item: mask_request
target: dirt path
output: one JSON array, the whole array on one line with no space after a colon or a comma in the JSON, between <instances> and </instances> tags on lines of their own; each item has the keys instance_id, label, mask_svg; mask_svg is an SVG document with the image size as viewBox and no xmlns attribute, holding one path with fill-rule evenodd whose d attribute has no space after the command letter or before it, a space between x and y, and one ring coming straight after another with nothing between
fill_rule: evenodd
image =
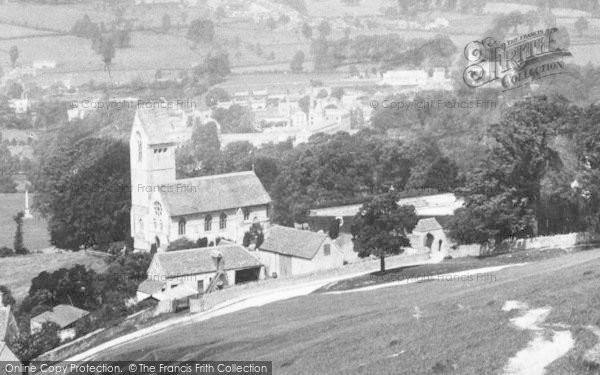
<instances>
[{"instance_id":1,"label":"dirt path","mask_svg":"<svg viewBox=\"0 0 600 375\"><path fill-rule=\"evenodd\" d=\"M533 331L534 337L525 348L518 352L514 357L510 358L508 363L503 372L504 375L541 375L545 374L545 368L551 363L563 356L573 348L575 342L569 330L559 331L550 331L551 339L547 339L542 325L552 310L550 307L546 307L527 310L527 305L518 301L507 301L503 307L502 311L511 311L515 309L525 312L521 315L511 319L511 323L519 329Z\"/></svg>"}]
</instances>

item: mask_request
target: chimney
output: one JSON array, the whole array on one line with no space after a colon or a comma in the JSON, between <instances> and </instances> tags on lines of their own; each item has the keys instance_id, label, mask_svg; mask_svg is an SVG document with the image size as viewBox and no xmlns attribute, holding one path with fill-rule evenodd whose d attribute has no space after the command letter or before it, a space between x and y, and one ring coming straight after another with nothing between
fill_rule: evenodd
<instances>
[{"instance_id":1,"label":"chimney","mask_svg":"<svg viewBox=\"0 0 600 375\"><path fill-rule=\"evenodd\" d=\"M211 257L212 257L216 267L217 271L224 271L224 261L223 256L221 252L217 250L212 250L211 253Z\"/></svg>"}]
</instances>

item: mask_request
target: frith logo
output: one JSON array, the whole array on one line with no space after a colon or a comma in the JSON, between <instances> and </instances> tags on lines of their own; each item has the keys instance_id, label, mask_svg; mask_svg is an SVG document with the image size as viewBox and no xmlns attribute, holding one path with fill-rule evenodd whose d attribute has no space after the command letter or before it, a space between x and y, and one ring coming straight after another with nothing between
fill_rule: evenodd
<instances>
[{"instance_id":1,"label":"frith logo","mask_svg":"<svg viewBox=\"0 0 600 375\"><path fill-rule=\"evenodd\" d=\"M505 90L514 89L536 80L553 75L564 73L565 65L562 59L572 54L564 48L569 37L555 27L549 29L535 31L504 42L500 42L491 37L486 38L481 41L474 41L465 46L464 55L470 64L463 73L464 82L471 87L479 87L494 81L500 80Z\"/></svg>"}]
</instances>

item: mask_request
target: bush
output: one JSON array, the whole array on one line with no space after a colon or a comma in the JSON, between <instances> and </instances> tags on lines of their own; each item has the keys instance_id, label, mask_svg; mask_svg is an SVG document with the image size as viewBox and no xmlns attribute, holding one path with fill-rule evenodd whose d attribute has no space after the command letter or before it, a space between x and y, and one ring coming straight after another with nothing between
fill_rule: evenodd
<instances>
[{"instance_id":1,"label":"bush","mask_svg":"<svg viewBox=\"0 0 600 375\"><path fill-rule=\"evenodd\" d=\"M14 256L15 254L13 250L11 248L7 247L0 247L0 258L9 257Z\"/></svg>"}]
</instances>

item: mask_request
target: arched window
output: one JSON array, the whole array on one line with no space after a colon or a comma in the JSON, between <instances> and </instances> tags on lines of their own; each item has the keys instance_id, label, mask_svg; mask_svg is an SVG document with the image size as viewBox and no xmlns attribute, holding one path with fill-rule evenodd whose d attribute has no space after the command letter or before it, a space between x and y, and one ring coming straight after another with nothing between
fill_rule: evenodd
<instances>
[{"instance_id":1,"label":"arched window","mask_svg":"<svg viewBox=\"0 0 600 375\"><path fill-rule=\"evenodd\" d=\"M159 202L155 202L154 205L154 212L156 217L161 217L163 212L161 204Z\"/></svg>"},{"instance_id":2,"label":"arched window","mask_svg":"<svg viewBox=\"0 0 600 375\"><path fill-rule=\"evenodd\" d=\"M227 225L227 215L225 213L221 213L220 217L219 224L220 229L226 229Z\"/></svg>"},{"instance_id":3,"label":"arched window","mask_svg":"<svg viewBox=\"0 0 600 375\"><path fill-rule=\"evenodd\" d=\"M142 218L139 218L138 223L137 233L138 232L143 232L144 229L143 222Z\"/></svg>"},{"instance_id":4,"label":"arched window","mask_svg":"<svg viewBox=\"0 0 600 375\"><path fill-rule=\"evenodd\" d=\"M142 143L141 136L139 132L137 132L136 135L137 146L138 158L138 162L141 162L142 160Z\"/></svg>"},{"instance_id":5,"label":"arched window","mask_svg":"<svg viewBox=\"0 0 600 375\"><path fill-rule=\"evenodd\" d=\"M208 232L212 230L212 216L210 215L208 215L205 218L204 229L207 233Z\"/></svg>"},{"instance_id":6,"label":"arched window","mask_svg":"<svg viewBox=\"0 0 600 375\"><path fill-rule=\"evenodd\" d=\"M178 227L178 231L179 235L185 235L186 233L186 220L182 218L183 219L180 219Z\"/></svg>"}]
</instances>

